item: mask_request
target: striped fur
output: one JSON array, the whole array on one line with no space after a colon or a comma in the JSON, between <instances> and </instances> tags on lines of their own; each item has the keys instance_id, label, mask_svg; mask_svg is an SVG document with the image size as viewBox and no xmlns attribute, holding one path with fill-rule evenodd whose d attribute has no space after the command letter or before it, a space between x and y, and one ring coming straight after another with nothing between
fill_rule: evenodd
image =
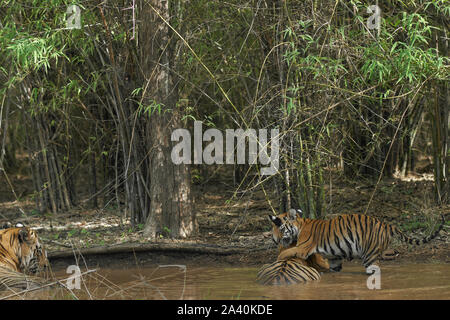
<instances>
[{"instance_id":1,"label":"striped fur","mask_svg":"<svg viewBox=\"0 0 450 320\"><path fill-rule=\"evenodd\" d=\"M319 254L313 254L305 260L294 258L283 260L278 260L272 263L264 265L259 271L257 277L257 282L264 285L287 285L299 283L303 283L309 281L320 280L320 272L327 272L330 268L328 261ZM288 249L280 246L280 253Z\"/></svg>"},{"instance_id":2,"label":"striped fur","mask_svg":"<svg viewBox=\"0 0 450 320\"><path fill-rule=\"evenodd\" d=\"M273 230L273 240L281 246L286 248L292 246L280 253L278 260L293 258L307 259L312 254L319 253L329 260L331 271L341 271L343 259L351 260L355 258L360 258L365 268L377 262L380 254L388 247L391 237L395 236L405 242L418 245L428 242L437 236L446 221L442 215L442 222L437 230L431 235L420 240L407 237L395 226L382 222L375 218L359 214L343 215L327 220L302 218L295 210L276 216L269 216L274 225Z\"/></svg>"},{"instance_id":3,"label":"striped fur","mask_svg":"<svg viewBox=\"0 0 450 320\"><path fill-rule=\"evenodd\" d=\"M320 278L320 273L315 269L306 265L304 261L300 259L290 259L288 260L278 260L272 263L264 265L259 271L257 275L257 282L263 285L288 285L310 281L319 280Z\"/></svg>"},{"instance_id":4,"label":"striped fur","mask_svg":"<svg viewBox=\"0 0 450 320\"><path fill-rule=\"evenodd\" d=\"M49 264L47 259L47 255L45 250L40 243L35 231L28 227L16 227L0 230L0 266L19 272L30 274L34 274L47 268Z\"/></svg>"}]
</instances>

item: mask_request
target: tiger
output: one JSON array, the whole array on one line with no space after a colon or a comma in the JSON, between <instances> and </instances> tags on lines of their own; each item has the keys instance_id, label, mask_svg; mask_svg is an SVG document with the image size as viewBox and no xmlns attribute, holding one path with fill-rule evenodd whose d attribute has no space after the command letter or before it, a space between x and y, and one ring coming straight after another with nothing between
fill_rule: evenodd
<instances>
[{"instance_id":1,"label":"tiger","mask_svg":"<svg viewBox=\"0 0 450 320\"><path fill-rule=\"evenodd\" d=\"M279 260L272 263L263 265L257 275L257 282L263 285L288 285L310 281L319 280L321 277L319 271L312 267L310 267L306 261L298 258L291 258L293 259Z\"/></svg>"},{"instance_id":2,"label":"tiger","mask_svg":"<svg viewBox=\"0 0 450 320\"><path fill-rule=\"evenodd\" d=\"M305 260L297 258L278 260L272 263L263 265L257 275L257 282L263 285L287 285L317 280L321 278L320 272L327 272L330 268L328 261L319 254L313 254ZM288 250L280 245L279 248L279 253ZM296 245L294 243L291 247Z\"/></svg>"},{"instance_id":3,"label":"tiger","mask_svg":"<svg viewBox=\"0 0 450 320\"><path fill-rule=\"evenodd\" d=\"M44 271L50 266L47 257L47 252L41 244L35 231L28 227L13 227L1 230L0 231L0 266L8 269L27 274L35 274L39 272Z\"/></svg>"},{"instance_id":4,"label":"tiger","mask_svg":"<svg viewBox=\"0 0 450 320\"><path fill-rule=\"evenodd\" d=\"M387 249L392 236L396 236L402 241L418 245L428 242L437 236L445 223L445 217L441 215L442 221L435 233L420 240L407 237L395 226L383 222L376 218L359 214L344 214L328 220L301 218L301 210L296 211L292 209L290 211L276 216L268 215L273 224L272 238L275 243L279 244L287 249L281 252L278 257L279 260L294 258L306 259L316 253L323 255L329 262L331 271L338 272L342 270L342 263L344 258L350 261L354 258L360 258L367 274L374 273L373 269L367 269L373 264L378 264L379 255Z\"/></svg>"}]
</instances>

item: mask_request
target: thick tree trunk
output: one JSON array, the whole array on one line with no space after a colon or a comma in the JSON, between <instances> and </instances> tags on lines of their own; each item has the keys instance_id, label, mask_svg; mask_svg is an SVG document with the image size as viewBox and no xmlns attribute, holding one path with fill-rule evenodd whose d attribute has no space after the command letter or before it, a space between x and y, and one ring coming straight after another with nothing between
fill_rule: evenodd
<instances>
[{"instance_id":1,"label":"thick tree trunk","mask_svg":"<svg viewBox=\"0 0 450 320\"><path fill-rule=\"evenodd\" d=\"M188 237L195 232L197 228L190 189L190 168L184 164L176 165L172 162L171 155L172 146L171 135L173 130L180 127L180 116L177 108L178 92L173 70L175 65L174 46L174 38L170 38L171 33L168 24L171 18L169 1L152 0L141 2L141 8L142 20L140 44L140 53L144 73L146 90L143 103L151 110L150 120L148 124L150 155L150 210L144 230L144 235L149 237L166 236L180 238Z\"/></svg>"}]
</instances>

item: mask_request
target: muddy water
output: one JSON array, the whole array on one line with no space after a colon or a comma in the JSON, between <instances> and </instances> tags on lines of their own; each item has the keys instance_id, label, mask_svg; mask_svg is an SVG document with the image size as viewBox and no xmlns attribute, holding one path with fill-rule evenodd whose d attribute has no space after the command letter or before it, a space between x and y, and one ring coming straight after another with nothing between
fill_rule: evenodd
<instances>
[{"instance_id":1,"label":"muddy water","mask_svg":"<svg viewBox=\"0 0 450 320\"><path fill-rule=\"evenodd\" d=\"M179 266L155 266L143 268L127 269L100 269L94 273L84 276L80 289L72 289L72 296L66 292L57 294L50 289L43 293L34 293L33 299L48 298L65 299L69 298L86 299L266 299L284 299L288 300L297 299L450 299L450 264L427 264L385 265L381 267L380 282L381 290L369 290L367 286L368 277L364 273L363 267L356 263L346 263L341 273L324 273L320 281L282 287L269 287L260 285L255 282L256 274L259 268L229 267L217 267ZM63 270L55 274L60 278L67 276Z\"/></svg>"}]
</instances>

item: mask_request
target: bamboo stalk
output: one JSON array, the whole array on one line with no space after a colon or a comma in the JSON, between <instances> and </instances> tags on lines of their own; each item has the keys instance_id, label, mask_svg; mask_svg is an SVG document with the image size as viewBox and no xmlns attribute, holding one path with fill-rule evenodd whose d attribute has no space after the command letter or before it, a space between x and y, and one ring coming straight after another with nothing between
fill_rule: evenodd
<instances>
[{"instance_id":1,"label":"bamboo stalk","mask_svg":"<svg viewBox=\"0 0 450 320\"><path fill-rule=\"evenodd\" d=\"M47 182L46 188L48 192L51 208L52 211L55 215L57 212L57 208L54 195L52 181L50 176L49 165L47 157L47 146L44 142L44 139L40 122L41 120L39 116L36 122L37 126L37 131L40 144L41 148L41 154L43 161L44 165L43 166L44 171Z\"/></svg>"}]
</instances>

